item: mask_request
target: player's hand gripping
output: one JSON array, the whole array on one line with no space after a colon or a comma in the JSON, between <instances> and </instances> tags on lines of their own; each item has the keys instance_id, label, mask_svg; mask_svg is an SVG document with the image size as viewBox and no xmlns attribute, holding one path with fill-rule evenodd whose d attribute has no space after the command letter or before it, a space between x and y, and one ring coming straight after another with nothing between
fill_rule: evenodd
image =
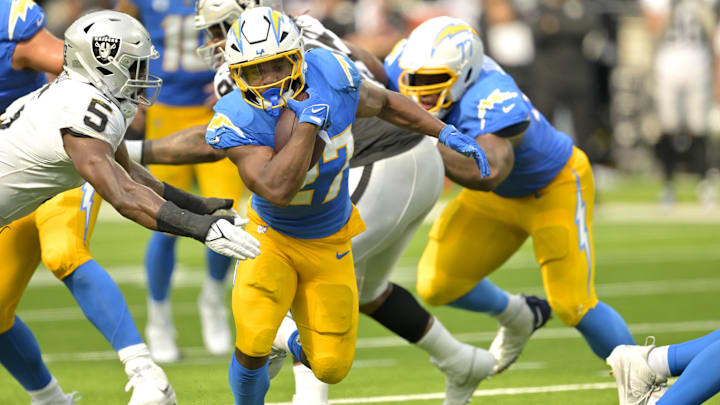
<instances>
[{"instance_id":1,"label":"player's hand gripping","mask_svg":"<svg viewBox=\"0 0 720 405\"><path fill-rule=\"evenodd\" d=\"M287 101L287 105L296 115L299 123L307 122L317 126L322 130L326 129L330 126L329 103L324 99L320 95L317 91L312 88L307 88L306 91L309 97L307 99L300 101L294 99L290 99Z\"/></svg>"},{"instance_id":2,"label":"player's hand gripping","mask_svg":"<svg viewBox=\"0 0 720 405\"><path fill-rule=\"evenodd\" d=\"M221 218L212 224L205 238L205 245L212 250L220 254L242 260L251 259L260 254L260 242L240 227L248 221L237 216L232 224L228 219Z\"/></svg>"},{"instance_id":3,"label":"player's hand gripping","mask_svg":"<svg viewBox=\"0 0 720 405\"><path fill-rule=\"evenodd\" d=\"M461 154L474 159L481 173L482 178L488 177L490 174L490 169L488 161L484 152L482 149L473 138L464 134L459 131L452 125L446 125L441 131L438 136L439 142Z\"/></svg>"}]
</instances>

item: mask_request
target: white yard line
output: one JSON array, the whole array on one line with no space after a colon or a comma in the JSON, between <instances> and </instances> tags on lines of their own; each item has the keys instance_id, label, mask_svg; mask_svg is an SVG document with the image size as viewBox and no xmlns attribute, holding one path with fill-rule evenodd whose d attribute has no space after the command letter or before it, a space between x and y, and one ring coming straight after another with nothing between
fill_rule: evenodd
<instances>
[{"instance_id":1,"label":"white yard line","mask_svg":"<svg viewBox=\"0 0 720 405\"><path fill-rule=\"evenodd\" d=\"M565 384L561 385L506 388L486 389L476 390L473 395L475 397L486 397L543 393L596 390L607 390L616 388L616 383L586 383L582 384ZM401 395L370 397L331 399L329 404L353 404L376 403L405 402L411 401L432 400L444 399L445 395L443 392L434 393L405 395ZM280 403L269 403L266 405L292 405L291 401Z\"/></svg>"}]
</instances>

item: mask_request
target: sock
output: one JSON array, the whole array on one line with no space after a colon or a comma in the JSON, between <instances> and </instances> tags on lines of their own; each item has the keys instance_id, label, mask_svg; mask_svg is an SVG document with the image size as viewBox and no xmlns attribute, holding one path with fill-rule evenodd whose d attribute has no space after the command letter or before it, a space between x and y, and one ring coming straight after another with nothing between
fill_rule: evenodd
<instances>
[{"instance_id":1,"label":"sock","mask_svg":"<svg viewBox=\"0 0 720 405\"><path fill-rule=\"evenodd\" d=\"M305 357L302 351L302 347L299 338L299 333L296 329L289 337L287 341L288 347L289 352L298 360L302 362Z\"/></svg>"},{"instance_id":2,"label":"sock","mask_svg":"<svg viewBox=\"0 0 720 405\"><path fill-rule=\"evenodd\" d=\"M67 402L65 394L59 385L58 381L52 376L50 381L45 387L35 390L28 390L28 392L31 397L31 403L40 402L51 402L52 400L56 400L51 403Z\"/></svg>"},{"instance_id":3,"label":"sock","mask_svg":"<svg viewBox=\"0 0 720 405\"><path fill-rule=\"evenodd\" d=\"M268 365L267 363L259 369L251 370L244 367L239 363L233 354L230 364L228 375L230 387L235 401L235 405L263 405L265 396L268 390L270 382L269 383Z\"/></svg>"},{"instance_id":4,"label":"sock","mask_svg":"<svg viewBox=\"0 0 720 405\"><path fill-rule=\"evenodd\" d=\"M576 326L576 328L583 336L595 354L603 360L607 358L615 347L619 345L634 345L635 341L622 317L612 308L603 302L598 302L595 308L590 309Z\"/></svg>"},{"instance_id":5,"label":"sock","mask_svg":"<svg viewBox=\"0 0 720 405\"><path fill-rule=\"evenodd\" d=\"M48 386L52 380L52 376L41 358L41 354L39 346L34 336L30 330L17 315L14 320L14 325L8 330L0 335L0 362L27 391L40 390Z\"/></svg>"},{"instance_id":6,"label":"sock","mask_svg":"<svg viewBox=\"0 0 720 405\"><path fill-rule=\"evenodd\" d=\"M219 280L215 278L209 273L207 273L204 280L200 295L200 299L206 301L213 302L213 303L217 302L224 303L225 291L225 285L224 280Z\"/></svg>"},{"instance_id":7,"label":"sock","mask_svg":"<svg viewBox=\"0 0 720 405\"><path fill-rule=\"evenodd\" d=\"M411 293L402 287L396 284L392 284L392 290L383 303L369 316L399 336L411 343L415 343L421 339L425 333L429 322L432 320L431 315L422 307Z\"/></svg>"},{"instance_id":8,"label":"sock","mask_svg":"<svg viewBox=\"0 0 720 405\"><path fill-rule=\"evenodd\" d=\"M293 369L295 380L295 397L299 398L301 404L310 404L319 405L328 403L328 384L324 383L315 377L311 369L302 364L295 364Z\"/></svg>"},{"instance_id":9,"label":"sock","mask_svg":"<svg viewBox=\"0 0 720 405\"><path fill-rule=\"evenodd\" d=\"M427 352L431 357L442 363L443 360L448 358L455 354L461 348L461 343L455 339L438 319L433 316L433 323L428 332L415 344L420 348Z\"/></svg>"},{"instance_id":10,"label":"sock","mask_svg":"<svg viewBox=\"0 0 720 405\"><path fill-rule=\"evenodd\" d=\"M696 355L702 351L708 346L719 340L720 340L720 330L718 330L699 338L679 344L671 345L668 350L668 358L670 371L674 377L683 373L688 364L693 360Z\"/></svg>"},{"instance_id":11,"label":"sock","mask_svg":"<svg viewBox=\"0 0 720 405\"><path fill-rule=\"evenodd\" d=\"M473 287L467 294L452 302L449 305L454 307L476 312L482 312L494 315L501 313L508 306L508 294L493 284L489 279L485 278Z\"/></svg>"},{"instance_id":12,"label":"sock","mask_svg":"<svg viewBox=\"0 0 720 405\"><path fill-rule=\"evenodd\" d=\"M218 253L213 251L208 248L206 251L206 257L208 268L208 272L210 276L214 279L218 281L224 281L232 260L231 258Z\"/></svg>"},{"instance_id":13,"label":"sock","mask_svg":"<svg viewBox=\"0 0 720 405\"><path fill-rule=\"evenodd\" d=\"M668 352L669 346L660 346L662 347L657 347L650 351L648 355L648 364L652 370L656 373L661 375L667 378L668 377L672 376L668 359Z\"/></svg>"},{"instance_id":14,"label":"sock","mask_svg":"<svg viewBox=\"0 0 720 405\"><path fill-rule=\"evenodd\" d=\"M494 315L495 317L501 325L509 325L513 320L517 318L520 313L527 305L524 297L517 295L509 295L508 293L507 304L501 312Z\"/></svg>"},{"instance_id":15,"label":"sock","mask_svg":"<svg viewBox=\"0 0 720 405\"><path fill-rule=\"evenodd\" d=\"M143 343L123 295L117 285L107 273L96 261L91 259L77 268L69 275L62 280L72 294L88 320L99 330L116 351L128 346Z\"/></svg>"},{"instance_id":16,"label":"sock","mask_svg":"<svg viewBox=\"0 0 720 405\"><path fill-rule=\"evenodd\" d=\"M720 342L716 339L693 357L684 370L678 379L665 393L656 404L661 405L692 404L700 404L704 402L720 391L720 373L717 372L717 365L720 358Z\"/></svg>"},{"instance_id":17,"label":"sock","mask_svg":"<svg viewBox=\"0 0 720 405\"><path fill-rule=\"evenodd\" d=\"M177 238L160 232L153 232L147 248L145 259L145 264L147 273L148 287L151 297L156 301L162 301L167 298L170 286L171 278L175 265L175 248Z\"/></svg>"},{"instance_id":18,"label":"sock","mask_svg":"<svg viewBox=\"0 0 720 405\"><path fill-rule=\"evenodd\" d=\"M128 346L119 350L118 352L118 356L123 365L130 366L129 368L134 368L136 364L141 363L145 363L148 361L152 362L149 350L145 343L141 343L129 346Z\"/></svg>"}]
</instances>

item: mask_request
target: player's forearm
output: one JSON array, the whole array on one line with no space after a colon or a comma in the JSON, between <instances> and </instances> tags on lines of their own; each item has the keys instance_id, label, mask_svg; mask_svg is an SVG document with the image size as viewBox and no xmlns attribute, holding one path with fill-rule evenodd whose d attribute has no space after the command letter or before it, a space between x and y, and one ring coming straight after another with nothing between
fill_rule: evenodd
<instances>
[{"instance_id":1,"label":"player's forearm","mask_svg":"<svg viewBox=\"0 0 720 405\"><path fill-rule=\"evenodd\" d=\"M142 164L189 164L211 162L217 161L222 159L226 156L223 150L215 149L208 145L205 140L206 126L202 125L189 128L175 133L169 136L157 139L144 141L142 148Z\"/></svg>"},{"instance_id":2,"label":"player's forearm","mask_svg":"<svg viewBox=\"0 0 720 405\"><path fill-rule=\"evenodd\" d=\"M287 144L265 164L257 181L247 185L249 188L272 203L279 206L287 206L302 187L311 161L315 140L318 130L317 126L307 123L301 123L295 130Z\"/></svg>"},{"instance_id":3,"label":"player's forearm","mask_svg":"<svg viewBox=\"0 0 720 405\"><path fill-rule=\"evenodd\" d=\"M514 153L511 145L509 141L498 138L490 140L488 135L476 138L479 144L483 147L490 166L490 175L486 177L482 177L481 173L473 159L461 155L442 144L438 144L438 148L443 159L446 176L456 183L464 187L475 190L486 191L492 191L506 179L512 169L514 162ZM497 146L487 145L494 142Z\"/></svg>"},{"instance_id":4,"label":"player's forearm","mask_svg":"<svg viewBox=\"0 0 720 405\"><path fill-rule=\"evenodd\" d=\"M387 100L381 109L378 117L395 125L408 130L425 134L436 138L442 129L446 124L433 116L416 103L409 98L401 94L386 90L387 96Z\"/></svg>"}]
</instances>

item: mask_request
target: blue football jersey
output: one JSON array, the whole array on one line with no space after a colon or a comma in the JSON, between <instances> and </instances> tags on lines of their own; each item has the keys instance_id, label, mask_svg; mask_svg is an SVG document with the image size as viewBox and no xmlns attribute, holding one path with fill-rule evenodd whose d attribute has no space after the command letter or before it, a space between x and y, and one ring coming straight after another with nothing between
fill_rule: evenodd
<instances>
[{"instance_id":1,"label":"blue football jersey","mask_svg":"<svg viewBox=\"0 0 720 405\"><path fill-rule=\"evenodd\" d=\"M318 163L307 172L304 185L287 207L279 207L257 195L252 195L252 207L268 225L280 232L296 238L311 239L329 236L340 230L349 219L352 209L348 188L348 169L354 146L352 128L359 99L359 90L362 79L355 65L345 56L319 48L306 52L305 57L306 69L305 74L306 86L314 89L329 103L331 123L326 131L332 143L327 144ZM207 130L206 141L215 148L220 149L246 145L256 145L274 147L274 132L278 117L248 104L240 91L236 89L220 99L214 108L216 113Z\"/></svg>"},{"instance_id":2,"label":"blue football jersey","mask_svg":"<svg viewBox=\"0 0 720 405\"><path fill-rule=\"evenodd\" d=\"M571 156L573 145L572 139L567 135L555 129L540 112L535 109L528 98L521 92L512 78L490 57L485 56L479 79L465 93L460 100L454 103L443 121L456 127L465 134L474 137L489 133L493 133L509 126L529 120L529 126L520 144L514 148L514 165L509 175L494 191L498 195L511 198L527 196L544 187L560 172ZM398 65L398 61L404 49L405 44L401 42L385 60L385 68L391 89L397 91L399 77L402 71Z\"/></svg>"},{"instance_id":3,"label":"blue football jersey","mask_svg":"<svg viewBox=\"0 0 720 405\"><path fill-rule=\"evenodd\" d=\"M150 62L150 73L163 78L163 85L158 98L159 102L170 105L183 106L195 106L202 105L204 101L212 92L205 91L205 86L213 81L214 74L196 53L197 47L201 44L203 32L194 30L195 6L195 0L131 0L139 12L139 17L149 33L153 44L161 57Z\"/></svg>"},{"instance_id":4,"label":"blue football jersey","mask_svg":"<svg viewBox=\"0 0 720 405\"><path fill-rule=\"evenodd\" d=\"M4 111L14 100L37 89L47 82L46 74L28 69L14 70L11 65L12 57L17 43L31 38L39 31L45 27L46 22L43 10L31 0L2 0L0 7L0 112Z\"/></svg>"}]
</instances>

